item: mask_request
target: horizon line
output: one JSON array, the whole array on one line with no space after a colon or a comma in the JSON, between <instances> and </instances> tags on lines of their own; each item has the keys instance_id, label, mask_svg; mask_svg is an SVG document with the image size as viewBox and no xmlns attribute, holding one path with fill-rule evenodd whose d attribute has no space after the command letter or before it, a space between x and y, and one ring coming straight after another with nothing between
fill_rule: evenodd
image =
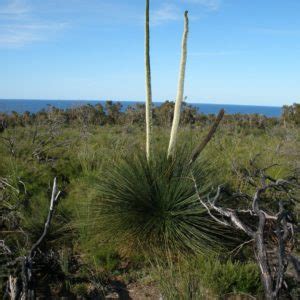
<instances>
[{"instance_id":1,"label":"horizon line","mask_svg":"<svg viewBox=\"0 0 300 300\"><path fill-rule=\"evenodd\" d=\"M92 101L93 102L104 102L108 101L119 102L131 102L142 103L146 102L142 100L121 100L105 99L107 100L87 99L84 100L80 99L56 99L56 100L52 98L50 99L31 99L27 98L23 99L15 98L0 98L0 101L45 101L43 102L50 101L59 101L88 102ZM186 103L191 104L216 105L220 106L224 105L229 106L243 106L262 107L266 107L281 108L286 105L290 105L288 104L284 104L280 106L265 105L249 104L244 104L224 103L219 103L199 102L192 102L186 101ZM153 101L153 103L163 103L167 101L174 102L176 101L168 100L169 99L162 101Z\"/></svg>"}]
</instances>

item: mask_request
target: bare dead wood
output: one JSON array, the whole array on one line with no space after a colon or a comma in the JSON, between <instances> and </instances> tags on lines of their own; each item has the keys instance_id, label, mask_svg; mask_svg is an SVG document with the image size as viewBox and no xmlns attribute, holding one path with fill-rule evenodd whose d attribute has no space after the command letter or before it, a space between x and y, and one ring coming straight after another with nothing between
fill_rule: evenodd
<instances>
[{"instance_id":1,"label":"bare dead wood","mask_svg":"<svg viewBox=\"0 0 300 300\"><path fill-rule=\"evenodd\" d=\"M12 299L23 299L21 300L34 299L35 297L35 292L32 288L33 284L32 271L32 267L36 251L39 247L46 237L49 231L54 212L55 207L58 202L59 197L61 192L57 190L57 181L54 177L50 202L49 210L42 234L39 238L31 247L25 256L18 257L11 261L6 264L6 267L13 267L20 266L21 271L20 274L20 279L22 283L22 291L18 292L17 277L10 275L8 279L8 284L7 284L11 298ZM0 246L8 252L6 245L5 247L4 241L0 241Z\"/></svg>"},{"instance_id":2,"label":"bare dead wood","mask_svg":"<svg viewBox=\"0 0 300 300\"><path fill-rule=\"evenodd\" d=\"M49 230L51 223L54 211L54 208L57 203L58 200L61 193L60 191L57 191L57 181L55 177L53 184L52 192L51 197L49 210L46 222L45 223L43 232L39 239L37 241L31 248L28 254L28 258L32 258L32 256L34 252L43 241L45 238Z\"/></svg>"},{"instance_id":3,"label":"bare dead wood","mask_svg":"<svg viewBox=\"0 0 300 300\"><path fill-rule=\"evenodd\" d=\"M192 176L194 182L195 188L198 198L200 202L206 209L211 217L216 221L222 225L229 226L231 225L226 221L222 220L213 215L211 211L215 211L218 214L229 219L234 227L243 231L251 237L254 237L254 233L251 229L251 228L244 224L240 219L234 210L217 206L217 202L221 194L222 188L223 187L219 186L216 194L212 201L208 195L206 203L201 199L196 182L194 176Z\"/></svg>"},{"instance_id":4,"label":"bare dead wood","mask_svg":"<svg viewBox=\"0 0 300 300\"><path fill-rule=\"evenodd\" d=\"M201 204L206 210L213 220L224 226L232 226L246 233L251 239L255 247L255 254L257 262L260 268L261 278L265 292L265 299L272 300L278 298L284 285L284 278L289 260L293 265L299 277L300 271L300 262L288 253L288 242L294 239L288 239L294 235L292 224L289 221L289 214L284 208L282 201L279 201L279 212L275 215L271 215L265 212L260 206L263 194L270 190L283 191L287 193L291 187L298 187L298 185L290 181L281 179L277 180L270 179L264 172L267 169L262 169L257 173L260 178L260 186L258 186L252 198L248 195L240 193L234 193L232 198L252 199L252 203L251 208L246 210L227 208L218 205L218 201L222 198L223 187L219 186L217 190L216 195L212 198L208 195L205 200L200 195L194 176L192 176L194 182L196 194ZM275 268L275 276L271 276L270 263L267 255L266 240L269 238L266 235L266 220L273 222L276 228L276 234L278 242L277 249L277 265ZM253 218L254 216L258 221L255 230L251 227L240 217L243 214L247 214Z\"/></svg>"},{"instance_id":5,"label":"bare dead wood","mask_svg":"<svg viewBox=\"0 0 300 300\"><path fill-rule=\"evenodd\" d=\"M59 197L61 193L60 191L57 191L57 182L56 178L54 178L51 197L50 201L50 205L48 215L45 223L43 232L39 239L32 246L24 260L22 268L23 295L25 296L25 299L31 299L34 294L34 290L28 288L28 282L31 283L32 279L32 266L34 254L37 249L44 240L48 233L50 228L51 223L53 216L55 205L57 204Z\"/></svg>"},{"instance_id":6,"label":"bare dead wood","mask_svg":"<svg viewBox=\"0 0 300 300\"><path fill-rule=\"evenodd\" d=\"M222 109L218 114L218 115L214 123L210 129L207 135L201 143L195 148L193 152L189 163L191 164L196 160L207 145L212 138L216 132L217 129L220 124L220 123L223 118L225 113L224 109Z\"/></svg>"},{"instance_id":7,"label":"bare dead wood","mask_svg":"<svg viewBox=\"0 0 300 300\"><path fill-rule=\"evenodd\" d=\"M19 291L18 284L17 285L18 278L14 277L15 276L10 275L8 280L6 292L6 296L9 296L11 300L17 300L18 298Z\"/></svg>"},{"instance_id":8,"label":"bare dead wood","mask_svg":"<svg viewBox=\"0 0 300 300\"><path fill-rule=\"evenodd\" d=\"M257 230L255 234L254 240L256 251L256 256L257 262L260 268L261 274L261 279L264 287L265 293L265 298L269 300L275 299L277 299L273 297L273 285L270 268L268 261L267 256L264 238L264 233L265 221L266 219L264 213L260 212L259 213L259 224Z\"/></svg>"},{"instance_id":9,"label":"bare dead wood","mask_svg":"<svg viewBox=\"0 0 300 300\"><path fill-rule=\"evenodd\" d=\"M236 254L241 251L241 250L244 246L248 244L253 243L254 240L252 239L247 241L246 241L241 244L234 249L230 252L231 254L235 253Z\"/></svg>"},{"instance_id":10,"label":"bare dead wood","mask_svg":"<svg viewBox=\"0 0 300 300\"><path fill-rule=\"evenodd\" d=\"M276 296L279 292L284 280L284 274L286 270L288 265L288 261L286 255L285 245L287 241L289 234L289 232L287 224L287 213L284 209L284 207L282 201L279 201L279 213L276 224L276 234L278 241L278 267L276 283L275 292L274 292Z\"/></svg>"}]
</instances>

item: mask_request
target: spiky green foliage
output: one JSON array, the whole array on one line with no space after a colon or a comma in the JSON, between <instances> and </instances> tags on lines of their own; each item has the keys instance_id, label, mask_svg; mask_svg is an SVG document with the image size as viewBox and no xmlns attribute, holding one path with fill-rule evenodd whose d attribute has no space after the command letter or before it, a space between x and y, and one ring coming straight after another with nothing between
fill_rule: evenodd
<instances>
[{"instance_id":1,"label":"spiky green foliage","mask_svg":"<svg viewBox=\"0 0 300 300\"><path fill-rule=\"evenodd\" d=\"M148 163L146 157L142 154L123 159L107 170L99 182L100 195L96 207L96 216L99 227L97 231L105 238L115 241L120 249L126 252L134 250L140 250L148 252L162 251L185 251L202 252L208 249L216 249L220 246L222 241L224 246L224 230L210 220L199 203L191 176L192 172L202 193L206 193L210 187L207 181L207 168L204 163L199 163L192 166L188 166L187 152L182 150L177 153L174 159L166 160L164 151L157 150L153 160Z\"/></svg>"}]
</instances>

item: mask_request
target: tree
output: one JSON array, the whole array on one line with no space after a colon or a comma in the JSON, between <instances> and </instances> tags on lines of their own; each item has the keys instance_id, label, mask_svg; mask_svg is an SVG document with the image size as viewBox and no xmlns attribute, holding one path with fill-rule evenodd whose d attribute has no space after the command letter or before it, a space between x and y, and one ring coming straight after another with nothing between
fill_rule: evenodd
<instances>
[{"instance_id":1,"label":"tree","mask_svg":"<svg viewBox=\"0 0 300 300\"><path fill-rule=\"evenodd\" d=\"M111 124L115 124L119 121L121 114L121 110L122 106L120 102L114 103L113 102L113 101L108 100L107 102L106 100L105 106L106 114L108 119L108 123Z\"/></svg>"},{"instance_id":2,"label":"tree","mask_svg":"<svg viewBox=\"0 0 300 300\"><path fill-rule=\"evenodd\" d=\"M155 119L158 125L166 127L170 127L172 124L173 117L174 111L174 103L173 101L169 101L167 100L159 106L157 107L155 107L154 112Z\"/></svg>"},{"instance_id":3,"label":"tree","mask_svg":"<svg viewBox=\"0 0 300 300\"><path fill-rule=\"evenodd\" d=\"M300 104L296 103L292 104L294 105L289 106L287 105L283 106L282 110L282 114L281 117L283 121L284 126L286 126L287 123L295 125L300 125Z\"/></svg>"}]
</instances>

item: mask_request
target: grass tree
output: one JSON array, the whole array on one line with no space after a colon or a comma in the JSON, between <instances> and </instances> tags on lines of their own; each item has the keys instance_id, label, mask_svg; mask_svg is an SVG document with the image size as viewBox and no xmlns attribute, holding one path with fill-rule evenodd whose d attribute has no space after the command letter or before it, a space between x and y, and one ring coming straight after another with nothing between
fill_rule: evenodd
<instances>
[{"instance_id":1,"label":"grass tree","mask_svg":"<svg viewBox=\"0 0 300 300\"><path fill-rule=\"evenodd\" d=\"M150 0L146 0L146 11L145 32L145 58L146 80L146 154L148 162L150 160L151 150L151 141L152 121L152 98L151 79L151 75L150 54L150 43L149 16L149 12Z\"/></svg>"},{"instance_id":2,"label":"grass tree","mask_svg":"<svg viewBox=\"0 0 300 300\"><path fill-rule=\"evenodd\" d=\"M182 43L182 53L181 57L179 77L179 81L176 99L174 112L174 116L172 126L169 144L168 151L168 157L170 157L174 154L176 146L176 142L178 133L178 130L180 119L181 106L183 101L184 89L185 74L187 57L187 42L188 38L189 26L188 11L185 11L184 18L185 20L184 25L184 29Z\"/></svg>"},{"instance_id":3,"label":"grass tree","mask_svg":"<svg viewBox=\"0 0 300 300\"><path fill-rule=\"evenodd\" d=\"M210 189L210 185L207 166L203 161L199 160L193 164L189 164L189 156L190 150L185 147L178 147L175 160L167 160L165 154L165 148L156 147L152 158L149 163L145 156L141 153L116 161L113 167L106 171L98 186L101 197L93 210L97 224L94 228L95 232L101 232L102 240L110 240L123 255L141 253L161 255L169 253L195 253L209 251L216 251L233 244L237 242L230 232L209 218L207 213L198 200L190 175L192 170L198 186L202 188L200 194L206 194Z\"/></svg>"},{"instance_id":4,"label":"grass tree","mask_svg":"<svg viewBox=\"0 0 300 300\"><path fill-rule=\"evenodd\" d=\"M147 93L146 110L146 156L138 152L129 158L123 158L105 173L98 186L101 197L94 210L99 227L94 229L102 234L104 240L109 239L115 241L117 249L126 254L133 252L159 253L182 252L193 253L219 249L223 247L236 242L234 238L225 238L226 234L221 226L209 218L206 211L199 202L190 175L192 171L195 175L197 184L201 187L201 192L205 194L209 191L208 172L207 166L196 159L214 134L225 112L222 111L205 140L191 153L187 147L178 147L175 160L166 159L166 148L157 147L151 154L151 78L149 44L149 0L146 0L146 6L146 89ZM184 82L187 52L187 41L189 25L188 13L186 10L182 49L179 84L171 136L169 147L168 156L174 156L176 139L179 123L181 106L183 99Z\"/></svg>"}]
</instances>

